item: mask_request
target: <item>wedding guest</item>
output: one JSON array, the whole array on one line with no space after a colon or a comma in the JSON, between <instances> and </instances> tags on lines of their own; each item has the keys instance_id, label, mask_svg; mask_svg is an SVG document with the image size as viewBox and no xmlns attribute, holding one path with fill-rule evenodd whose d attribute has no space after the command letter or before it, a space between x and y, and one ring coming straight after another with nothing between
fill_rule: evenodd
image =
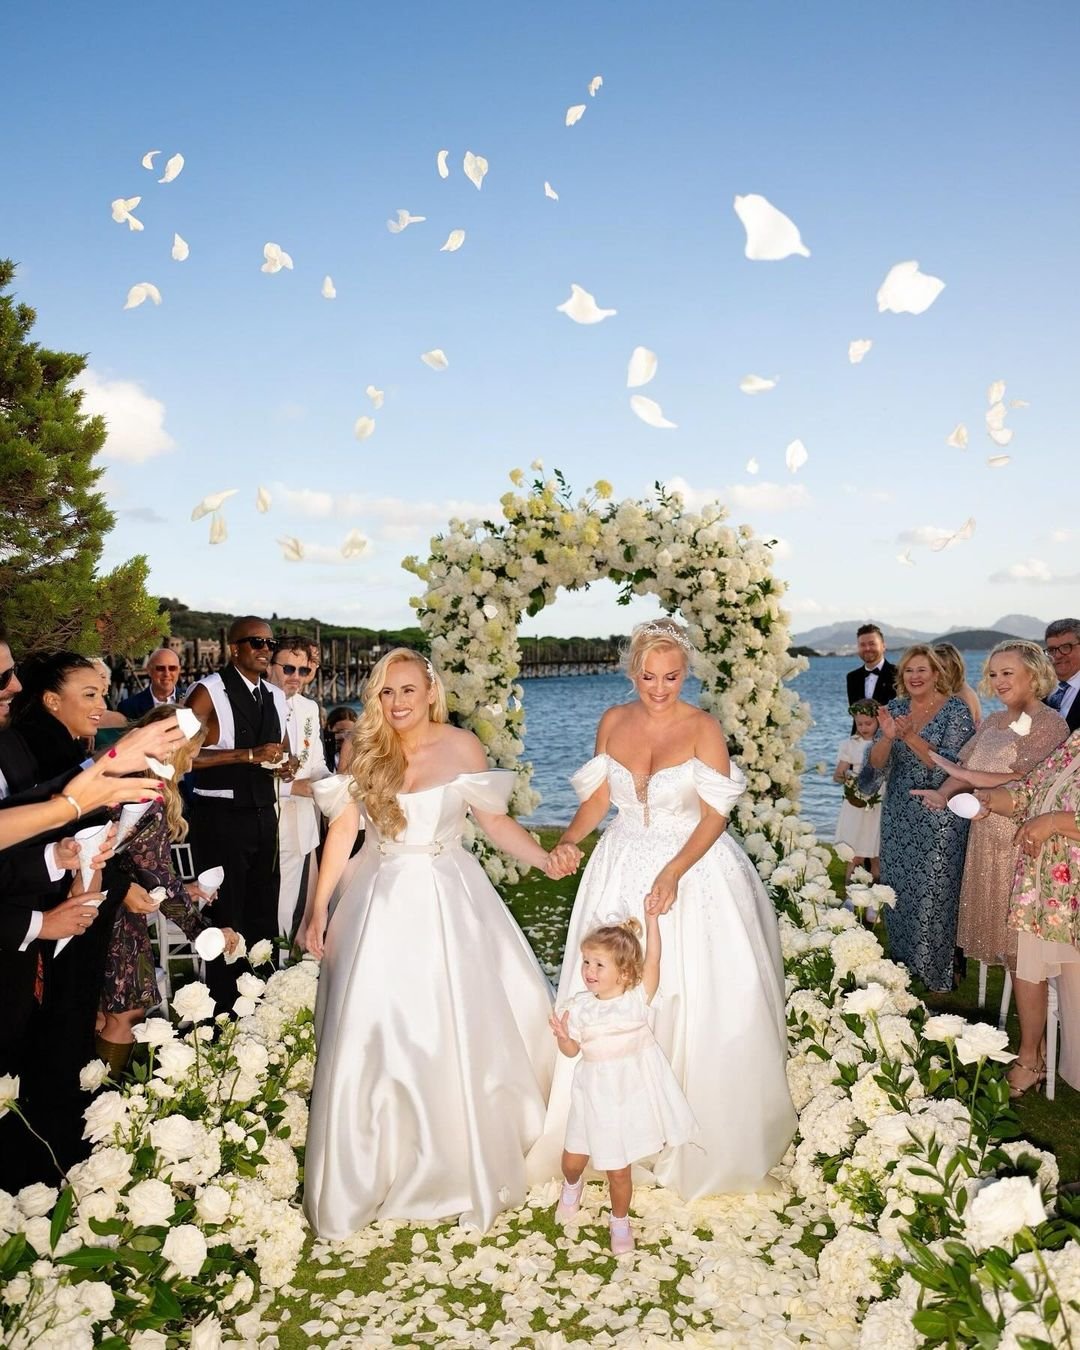
<instances>
[{"instance_id":1,"label":"wedding guest","mask_svg":"<svg viewBox=\"0 0 1080 1350\"><path fill-rule=\"evenodd\" d=\"M229 664L193 684L187 702L206 727L206 740L193 766L191 841L197 871L221 865L226 875L213 904L213 922L241 933L249 946L261 939L273 940L278 930L277 910L279 889L276 765L283 767L288 748L286 736L287 709L283 692L263 679L270 665L273 637L269 625L255 616L236 618L228 631ZM236 997L236 981L247 967L240 960L230 965L221 957L207 963L207 983L220 1011L231 1009Z\"/></svg>"},{"instance_id":2,"label":"wedding guest","mask_svg":"<svg viewBox=\"0 0 1080 1350\"><path fill-rule=\"evenodd\" d=\"M934 645L934 650L945 673L946 692L962 700L971 714L974 723L977 728L982 720L982 709L977 693L967 681L966 667L962 654L954 644L947 642L939 642Z\"/></svg>"},{"instance_id":3,"label":"wedding guest","mask_svg":"<svg viewBox=\"0 0 1080 1350\"><path fill-rule=\"evenodd\" d=\"M21 689L16 666L8 641L4 638L0 638L0 730L9 724L12 701Z\"/></svg>"},{"instance_id":4,"label":"wedding guest","mask_svg":"<svg viewBox=\"0 0 1080 1350\"><path fill-rule=\"evenodd\" d=\"M333 763L334 771L343 771L347 766L347 758L342 755L357 724L358 714L354 707L340 706L331 710L327 716L327 732L330 739L328 746L328 761Z\"/></svg>"},{"instance_id":5,"label":"wedding guest","mask_svg":"<svg viewBox=\"0 0 1080 1350\"><path fill-rule=\"evenodd\" d=\"M903 693L879 711L879 730L858 783L864 794L884 784L881 835L881 881L896 890L897 902L885 915L891 957L904 964L932 991L950 990L953 985L957 916L968 821L946 811L928 811L913 790L940 787L947 774L933 762L934 751L953 762L976 728L964 702L948 694L944 669L931 646L918 644L908 648L899 662L897 680Z\"/></svg>"},{"instance_id":6,"label":"wedding guest","mask_svg":"<svg viewBox=\"0 0 1080 1350\"><path fill-rule=\"evenodd\" d=\"M868 623L857 628L856 640L858 653L862 662L861 666L847 673L846 680L848 706L871 698L882 706L896 695L897 667L887 660L885 641L881 630L876 624Z\"/></svg>"},{"instance_id":7,"label":"wedding guest","mask_svg":"<svg viewBox=\"0 0 1080 1350\"><path fill-rule=\"evenodd\" d=\"M319 813L313 798L311 784L330 775L324 756L318 704L300 692L313 673L306 641L296 638L279 639L273 651L268 679L286 696L286 728L292 777L281 781L278 824L280 881L277 913L279 934L291 942L307 899L309 878L314 867L314 853L320 841Z\"/></svg>"},{"instance_id":8,"label":"wedding guest","mask_svg":"<svg viewBox=\"0 0 1080 1350\"><path fill-rule=\"evenodd\" d=\"M145 687L118 703L118 710L126 719L134 721L141 718L154 707L161 705L173 705L180 701L178 689L181 667L177 654L168 647L160 647L147 658L145 670L149 677Z\"/></svg>"},{"instance_id":9,"label":"wedding guest","mask_svg":"<svg viewBox=\"0 0 1080 1350\"><path fill-rule=\"evenodd\" d=\"M1004 711L989 714L959 753L959 768L950 767L940 788L916 790L915 794L931 809L944 809L952 796L967 791L972 780L984 787L1000 786L1025 777L1069 736L1064 720L1041 701L1054 684L1053 671L1039 645L1025 640L1013 638L997 645L986 660L980 689L1004 702ZM984 811L970 825L960 898L957 943L967 957L989 964L1003 964L1016 973L1016 933L1006 925L1018 855L1012 822Z\"/></svg>"},{"instance_id":10,"label":"wedding guest","mask_svg":"<svg viewBox=\"0 0 1080 1350\"><path fill-rule=\"evenodd\" d=\"M1053 666L1058 682L1047 698L1048 705L1060 713L1066 720L1070 731L1076 731L1080 725L1080 620L1068 618L1054 621L1047 626L1045 637L1045 651Z\"/></svg>"},{"instance_id":11,"label":"wedding guest","mask_svg":"<svg viewBox=\"0 0 1080 1350\"><path fill-rule=\"evenodd\" d=\"M579 1212L586 1166L607 1172L610 1202L610 1246L616 1256L632 1251L636 1246L628 1214L632 1191L631 1164L691 1141L698 1126L669 1063L651 1031L649 1008L660 983L661 940L658 899L645 906L647 939L644 954L640 946L641 923L633 917L591 930L581 944L581 974L587 989L573 996L564 1010L553 1013L549 1022L561 1054L576 1060L562 1161L563 1191L555 1212L556 1222L564 1222Z\"/></svg>"},{"instance_id":12,"label":"wedding guest","mask_svg":"<svg viewBox=\"0 0 1080 1350\"><path fill-rule=\"evenodd\" d=\"M88 742L88 749L92 752L96 744L108 744L115 740L115 736L102 737L101 732L106 731L112 733L128 726L128 719L120 712L110 708L108 704L112 681L112 671L106 660L100 656L88 658L98 672L102 685L102 696L104 707L98 726L94 741Z\"/></svg>"},{"instance_id":13,"label":"wedding guest","mask_svg":"<svg viewBox=\"0 0 1080 1350\"><path fill-rule=\"evenodd\" d=\"M844 785L844 795L835 830L835 843L848 845L854 856L846 864L845 885L849 882L855 865L861 865L869 869L876 881L879 874L879 859L881 816L881 797L879 789L866 796L859 790L858 779L878 729L878 706L874 700L861 700L848 709L855 722L856 734L843 740L840 745L833 781Z\"/></svg>"},{"instance_id":14,"label":"wedding guest","mask_svg":"<svg viewBox=\"0 0 1080 1350\"><path fill-rule=\"evenodd\" d=\"M1048 978L1056 979L1061 1036L1060 1077L1080 1090L1080 906L1077 899L1077 877L1080 873L1080 732L1075 732L1019 785L992 788L976 787L975 797L993 812L1012 818L1020 854L1007 923L1018 932L1014 992L1022 1032L1017 1057L1008 1073L1011 1095L1019 1097L1045 1080L1045 1038Z\"/></svg>"}]
</instances>

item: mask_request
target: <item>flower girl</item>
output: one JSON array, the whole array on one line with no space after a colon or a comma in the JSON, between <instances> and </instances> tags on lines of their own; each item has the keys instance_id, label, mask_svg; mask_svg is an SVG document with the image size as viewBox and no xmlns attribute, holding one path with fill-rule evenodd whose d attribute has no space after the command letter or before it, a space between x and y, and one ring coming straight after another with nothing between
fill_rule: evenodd
<instances>
[{"instance_id":1,"label":"flower girl","mask_svg":"<svg viewBox=\"0 0 1080 1350\"><path fill-rule=\"evenodd\" d=\"M857 780L878 729L878 705L872 700L863 700L852 705L849 711L854 718L856 734L841 742L833 779L844 786L844 800L841 806L835 832L836 844L845 844L852 850L853 856L846 866L845 884L849 883L856 859L868 867L876 881L878 876L881 822L881 795L878 790L868 797L860 791Z\"/></svg>"},{"instance_id":2,"label":"flower girl","mask_svg":"<svg viewBox=\"0 0 1080 1350\"><path fill-rule=\"evenodd\" d=\"M631 1163L658 1153L664 1147L687 1143L698 1126L669 1064L651 1032L648 1007L659 985L661 946L657 900L645 906L647 937L644 955L640 946L641 923L635 918L593 929L582 942L582 975L587 988L573 997L564 1011L552 1015L550 1024L561 1052L570 1058L582 1053L574 1073L562 1161L565 1182L555 1216L562 1223L579 1210L587 1163L607 1173L611 1203L610 1230L611 1250L618 1255L632 1251L635 1245L627 1212L632 1194Z\"/></svg>"}]
</instances>

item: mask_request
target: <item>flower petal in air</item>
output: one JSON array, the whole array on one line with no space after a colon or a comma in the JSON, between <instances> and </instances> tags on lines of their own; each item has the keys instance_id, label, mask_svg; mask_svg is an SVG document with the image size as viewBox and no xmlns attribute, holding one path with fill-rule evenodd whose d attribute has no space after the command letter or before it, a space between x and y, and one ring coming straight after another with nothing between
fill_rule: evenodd
<instances>
[{"instance_id":1,"label":"flower petal in air","mask_svg":"<svg viewBox=\"0 0 1080 1350\"><path fill-rule=\"evenodd\" d=\"M1011 456L1007 455L996 455L988 457L987 462L988 466L992 468L1002 468L1011 462Z\"/></svg>"},{"instance_id":2,"label":"flower petal in air","mask_svg":"<svg viewBox=\"0 0 1080 1350\"><path fill-rule=\"evenodd\" d=\"M921 314L932 305L945 287L945 283L939 278L920 272L918 261L912 260L896 264L889 271L877 292L877 307L880 312Z\"/></svg>"},{"instance_id":3,"label":"flower petal in air","mask_svg":"<svg viewBox=\"0 0 1080 1350\"><path fill-rule=\"evenodd\" d=\"M603 85L603 77L600 75L596 75L589 81L588 90L590 97L595 97L598 91Z\"/></svg>"},{"instance_id":4,"label":"flower petal in air","mask_svg":"<svg viewBox=\"0 0 1080 1350\"><path fill-rule=\"evenodd\" d=\"M559 201L559 194L555 191L550 183L545 180L544 185L544 192L546 197L552 200Z\"/></svg>"},{"instance_id":5,"label":"flower petal in air","mask_svg":"<svg viewBox=\"0 0 1080 1350\"><path fill-rule=\"evenodd\" d=\"M465 239L465 229L454 229L450 233L446 241L439 251L453 252L460 249Z\"/></svg>"},{"instance_id":6,"label":"flower petal in air","mask_svg":"<svg viewBox=\"0 0 1080 1350\"><path fill-rule=\"evenodd\" d=\"M411 224L425 221L426 217L411 214L407 209L398 208L396 214L396 220L387 220L387 229L392 233L399 234Z\"/></svg>"},{"instance_id":7,"label":"flower petal in air","mask_svg":"<svg viewBox=\"0 0 1080 1350\"><path fill-rule=\"evenodd\" d=\"M988 388L987 395L987 399L988 405L993 405L999 403L1003 400L1006 388L1006 382L1003 380L998 380L991 383Z\"/></svg>"},{"instance_id":8,"label":"flower petal in air","mask_svg":"<svg viewBox=\"0 0 1080 1350\"><path fill-rule=\"evenodd\" d=\"M184 167L185 161L182 154L178 153L169 158L166 164L164 175L158 182L163 184L174 181L179 175Z\"/></svg>"},{"instance_id":9,"label":"flower petal in air","mask_svg":"<svg viewBox=\"0 0 1080 1350\"><path fill-rule=\"evenodd\" d=\"M759 463L755 456L748 459L745 466L745 470L748 474L755 475L759 472Z\"/></svg>"},{"instance_id":10,"label":"flower petal in air","mask_svg":"<svg viewBox=\"0 0 1080 1350\"><path fill-rule=\"evenodd\" d=\"M256 499L256 508L259 513L265 514L271 509L272 499L270 492L264 486L260 485L257 490Z\"/></svg>"},{"instance_id":11,"label":"flower petal in air","mask_svg":"<svg viewBox=\"0 0 1080 1350\"><path fill-rule=\"evenodd\" d=\"M848 359L851 364L857 364L861 363L865 356L870 350L873 344L869 338L850 341L848 351Z\"/></svg>"},{"instance_id":12,"label":"flower petal in air","mask_svg":"<svg viewBox=\"0 0 1080 1350\"><path fill-rule=\"evenodd\" d=\"M565 127L573 127L582 118L586 111L587 105L583 104L579 105L574 105L568 108L565 115Z\"/></svg>"},{"instance_id":13,"label":"flower petal in air","mask_svg":"<svg viewBox=\"0 0 1080 1350\"><path fill-rule=\"evenodd\" d=\"M449 175L449 170L447 164L449 150L443 149L437 153L437 171L441 179L446 179Z\"/></svg>"},{"instance_id":14,"label":"flower petal in air","mask_svg":"<svg viewBox=\"0 0 1080 1350\"><path fill-rule=\"evenodd\" d=\"M116 223L126 223L131 231L142 231L144 227L142 222L137 220L131 213L141 203L141 196L137 196L128 199L120 198L115 199L110 203L112 218Z\"/></svg>"},{"instance_id":15,"label":"flower petal in air","mask_svg":"<svg viewBox=\"0 0 1080 1350\"><path fill-rule=\"evenodd\" d=\"M734 208L746 231L745 256L752 260L780 260L795 254L807 257L811 254L802 242L799 230L792 220L758 193L734 198Z\"/></svg>"},{"instance_id":16,"label":"flower petal in air","mask_svg":"<svg viewBox=\"0 0 1080 1350\"><path fill-rule=\"evenodd\" d=\"M665 418L661 406L653 400L643 395L631 395L630 400L630 406L634 413L646 424L657 429L675 429L677 424Z\"/></svg>"},{"instance_id":17,"label":"flower petal in air","mask_svg":"<svg viewBox=\"0 0 1080 1350\"><path fill-rule=\"evenodd\" d=\"M199 504L192 510L190 520L195 521L207 515L218 511L226 500L237 493L239 489L228 489L205 496Z\"/></svg>"},{"instance_id":18,"label":"flower petal in air","mask_svg":"<svg viewBox=\"0 0 1080 1350\"><path fill-rule=\"evenodd\" d=\"M269 242L264 245L264 262L261 266L261 271L270 274L276 273L283 269L293 270L293 261L290 255L273 242Z\"/></svg>"},{"instance_id":19,"label":"flower petal in air","mask_svg":"<svg viewBox=\"0 0 1080 1350\"><path fill-rule=\"evenodd\" d=\"M357 529L353 529L347 536L341 547L341 555L345 560L363 556L371 550L371 541Z\"/></svg>"},{"instance_id":20,"label":"flower petal in air","mask_svg":"<svg viewBox=\"0 0 1080 1350\"><path fill-rule=\"evenodd\" d=\"M932 551L939 552L952 547L957 543L965 541L971 538L975 529L975 520L972 516L953 534L945 534L931 542L929 546Z\"/></svg>"},{"instance_id":21,"label":"flower petal in air","mask_svg":"<svg viewBox=\"0 0 1080 1350\"><path fill-rule=\"evenodd\" d=\"M739 385L741 392L748 395L755 395L772 390L778 382L778 377L770 379L753 374L748 374L741 379Z\"/></svg>"},{"instance_id":22,"label":"flower petal in air","mask_svg":"<svg viewBox=\"0 0 1080 1350\"><path fill-rule=\"evenodd\" d=\"M466 151L463 162L463 170L466 176L475 186L480 191L483 179L487 173L489 165L486 158L476 155L470 151Z\"/></svg>"},{"instance_id":23,"label":"flower petal in air","mask_svg":"<svg viewBox=\"0 0 1080 1350\"><path fill-rule=\"evenodd\" d=\"M210 545L216 545L225 541L227 537L227 526L224 516L215 511L211 516L209 535L209 541Z\"/></svg>"},{"instance_id":24,"label":"flower petal in air","mask_svg":"<svg viewBox=\"0 0 1080 1350\"><path fill-rule=\"evenodd\" d=\"M374 408L377 412L383 406L384 398L384 391L379 389L372 384L369 384L364 391L371 401Z\"/></svg>"},{"instance_id":25,"label":"flower petal in air","mask_svg":"<svg viewBox=\"0 0 1080 1350\"><path fill-rule=\"evenodd\" d=\"M603 309L598 306L594 296L576 284L571 284L571 296L562 304L556 307L557 311L564 313L575 322L581 324L593 324L617 313L616 309Z\"/></svg>"},{"instance_id":26,"label":"flower petal in air","mask_svg":"<svg viewBox=\"0 0 1080 1350\"><path fill-rule=\"evenodd\" d=\"M292 562L298 562L303 560L304 554L304 547L301 541L293 536L288 536L276 540L282 550L283 559Z\"/></svg>"},{"instance_id":27,"label":"flower petal in air","mask_svg":"<svg viewBox=\"0 0 1080 1350\"><path fill-rule=\"evenodd\" d=\"M189 257L189 245L179 234L174 232L174 238L171 253L172 260L183 261Z\"/></svg>"},{"instance_id":28,"label":"flower petal in air","mask_svg":"<svg viewBox=\"0 0 1080 1350\"><path fill-rule=\"evenodd\" d=\"M145 153L141 159L141 164L143 168L152 171L154 167L153 162L154 157L162 152L158 149L154 149Z\"/></svg>"},{"instance_id":29,"label":"flower petal in air","mask_svg":"<svg viewBox=\"0 0 1080 1350\"><path fill-rule=\"evenodd\" d=\"M964 423L958 423L946 439L946 444L954 448L961 449L966 449L968 444L968 432Z\"/></svg>"},{"instance_id":30,"label":"flower petal in air","mask_svg":"<svg viewBox=\"0 0 1080 1350\"><path fill-rule=\"evenodd\" d=\"M654 378L658 365L658 359L655 353L649 349L642 346L636 346L633 351L628 364L627 379L627 387L631 388L644 386Z\"/></svg>"},{"instance_id":31,"label":"flower petal in air","mask_svg":"<svg viewBox=\"0 0 1080 1350\"><path fill-rule=\"evenodd\" d=\"M787 446L785 453L785 462L789 472L796 473L809 459L808 451L800 439L796 439Z\"/></svg>"},{"instance_id":32,"label":"flower petal in air","mask_svg":"<svg viewBox=\"0 0 1080 1350\"><path fill-rule=\"evenodd\" d=\"M370 437L374 433L376 425L375 420L369 416L364 415L358 418L354 425L354 435L357 440L364 440Z\"/></svg>"},{"instance_id":33,"label":"flower petal in air","mask_svg":"<svg viewBox=\"0 0 1080 1350\"><path fill-rule=\"evenodd\" d=\"M331 277L327 274L323 280L321 288L321 294L324 299L331 300L336 298L337 292Z\"/></svg>"},{"instance_id":34,"label":"flower petal in air","mask_svg":"<svg viewBox=\"0 0 1080 1350\"><path fill-rule=\"evenodd\" d=\"M123 309L133 309L144 303L145 299L150 299L155 306L161 304L161 293L153 283L143 282L132 286L129 290Z\"/></svg>"},{"instance_id":35,"label":"flower petal in air","mask_svg":"<svg viewBox=\"0 0 1080 1350\"><path fill-rule=\"evenodd\" d=\"M433 370L439 371L443 371L448 368L449 362L444 351L440 348L436 348L422 354L420 359Z\"/></svg>"}]
</instances>

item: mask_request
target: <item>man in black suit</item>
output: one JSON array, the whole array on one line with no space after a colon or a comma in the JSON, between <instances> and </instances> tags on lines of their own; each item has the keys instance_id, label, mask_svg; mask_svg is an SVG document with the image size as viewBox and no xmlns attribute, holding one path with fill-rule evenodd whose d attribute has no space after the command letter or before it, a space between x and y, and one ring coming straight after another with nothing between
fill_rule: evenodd
<instances>
[{"instance_id":1,"label":"man in black suit","mask_svg":"<svg viewBox=\"0 0 1080 1350\"><path fill-rule=\"evenodd\" d=\"M858 668L847 673L846 679L848 706L866 699L872 699L879 704L883 705L896 696L896 666L887 660L885 641L880 628L868 622L857 629L857 649L863 664Z\"/></svg>"},{"instance_id":2,"label":"man in black suit","mask_svg":"<svg viewBox=\"0 0 1080 1350\"><path fill-rule=\"evenodd\" d=\"M1046 629L1045 648L1058 679L1058 684L1045 701L1052 708L1058 711L1065 719L1071 732L1075 732L1080 724L1080 619L1067 618L1051 622Z\"/></svg>"},{"instance_id":3,"label":"man in black suit","mask_svg":"<svg viewBox=\"0 0 1080 1350\"><path fill-rule=\"evenodd\" d=\"M117 710L130 721L136 721L160 704L173 704L180 701L177 686L181 670L179 658L170 648L159 648L147 660L146 667L149 677L148 686L121 701Z\"/></svg>"}]
</instances>

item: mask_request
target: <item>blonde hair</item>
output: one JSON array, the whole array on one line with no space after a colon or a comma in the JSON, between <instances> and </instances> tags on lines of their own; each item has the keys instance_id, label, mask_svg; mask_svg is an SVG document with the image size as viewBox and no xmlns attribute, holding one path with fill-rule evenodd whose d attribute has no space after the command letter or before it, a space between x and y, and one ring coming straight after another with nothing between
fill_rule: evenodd
<instances>
[{"instance_id":1,"label":"blonde hair","mask_svg":"<svg viewBox=\"0 0 1080 1350\"><path fill-rule=\"evenodd\" d=\"M181 780L189 771L203 744L205 737L205 726L195 736L178 745L167 756L167 762L175 768L173 778L161 778L166 828L171 842L178 843L185 841L189 831L189 825L184 815L184 804L179 785ZM152 724L175 714L176 706L163 704L154 707L141 718L135 725L139 727Z\"/></svg>"},{"instance_id":2,"label":"blonde hair","mask_svg":"<svg viewBox=\"0 0 1080 1350\"><path fill-rule=\"evenodd\" d=\"M352 753L348 768L353 778L353 794L363 802L366 813L383 837L393 838L405 828L406 821L397 798L405 777L407 761L398 736L384 715L379 695L391 667L397 664L411 662L419 666L427 687L435 691L435 699L429 706L429 721L444 724L448 719L446 695L444 685L428 659L412 649L400 647L391 650L376 663L365 685L362 698L363 711L351 735Z\"/></svg>"},{"instance_id":3,"label":"blonde hair","mask_svg":"<svg viewBox=\"0 0 1080 1350\"><path fill-rule=\"evenodd\" d=\"M934 676L935 687L938 692L949 696L953 692L948 686L948 678L941 658L933 647L927 644L916 644L905 650L898 663L896 677L897 697L910 697L907 693L903 678L907 665L916 657L921 656L926 658Z\"/></svg>"},{"instance_id":4,"label":"blonde hair","mask_svg":"<svg viewBox=\"0 0 1080 1350\"><path fill-rule=\"evenodd\" d=\"M633 681L640 675L647 657L653 650L678 650L682 657L685 672L689 673L693 648L685 628L673 619L665 617L637 625L633 630L628 644L622 651L622 663L627 676Z\"/></svg>"},{"instance_id":5,"label":"blonde hair","mask_svg":"<svg viewBox=\"0 0 1080 1350\"><path fill-rule=\"evenodd\" d=\"M1023 639L1011 639L998 643L991 651L985 661L978 690L985 695L992 696L993 690L989 680L989 668L995 657L1010 652L1015 653L1022 664L1031 674L1033 697L1043 700L1057 682L1057 677L1041 646L1035 642Z\"/></svg>"},{"instance_id":6,"label":"blonde hair","mask_svg":"<svg viewBox=\"0 0 1080 1350\"><path fill-rule=\"evenodd\" d=\"M603 951L613 959L618 977L626 989L630 989L641 983L644 966L644 956L639 939L643 931L640 921L632 917L618 924L606 924L592 930L586 935L581 944L582 954L590 949Z\"/></svg>"},{"instance_id":7,"label":"blonde hair","mask_svg":"<svg viewBox=\"0 0 1080 1350\"><path fill-rule=\"evenodd\" d=\"M934 645L934 650L942 667L948 693L952 695L958 694L967 682L966 666L962 655L953 643L942 642Z\"/></svg>"}]
</instances>

